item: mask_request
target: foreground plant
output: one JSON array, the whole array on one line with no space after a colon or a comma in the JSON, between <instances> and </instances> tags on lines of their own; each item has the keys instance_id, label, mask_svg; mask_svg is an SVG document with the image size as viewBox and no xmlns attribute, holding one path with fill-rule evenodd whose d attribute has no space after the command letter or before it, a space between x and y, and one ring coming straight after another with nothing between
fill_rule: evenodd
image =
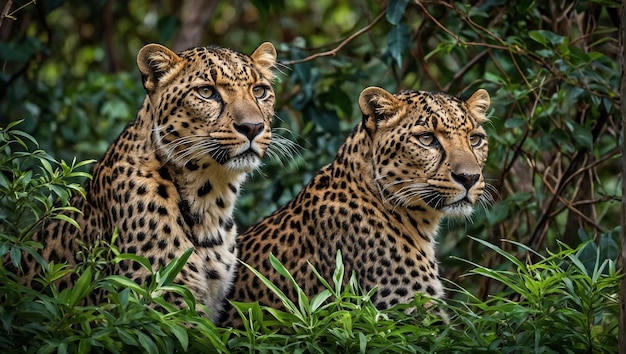
<instances>
[{"instance_id":1,"label":"foreground plant","mask_svg":"<svg viewBox=\"0 0 626 354\"><path fill-rule=\"evenodd\" d=\"M589 242L581 244L576 249L561 243L558 253L549 251L545 256L518 242L507 241L528 255L525 263L499 247L482 240L474 239L498 254L509 263L509 269L495 270L473 263L474 267L469 274L488 277L506 286L505 291L493 295L484 303L462 288L455 291L466 296L466 300L454 302L457 313L457 321L469 335L479 340L482 345L505 352L527 351L547 353L580 352L617 352L618 316L618 287L623 274L617 270L615 260L601 258L600 248ZM591 250L596 255L591 259L584 259Z\"/></svg>"},{"instance_id":2,"label":"foreground plant","mask_svg":"<svg viewBox=\"0 0 626 354\"><path fill-rule=\"evenodd\" d=\"M226 351L212 323L195 312L195 300L187 288L172 283L189 256L190 250L157 271L152 270L147 259L129 254L120 254L112 241L81 249L82 264L74 269L64 264L45 263L39 253L42 246L29 238L43 222L55 218L65 220L77 227L76 222L60 213L73 209L67 204L73 193L84 195L78 179L90 177L78 169L92 161L68 164L56 161L42 150L29 150L33 146L37 147L36 139L14 128L19 122L0 129L0 255L3 261L0 267L0 345L6 352L47 353L85 353L104 352L123 353L137 351L152 353L194 350L202 352ZM34 256L45 270L37 280L44 286L40 292L21 285L13 270L19 266L22 251ZM150 280L142 287L124 277L106 275L106 269L118 262L131 259L136 261L150 272ZM183 296L188 309L175 309L163 298L166 292L175 292ZM78 280L72 288L58 289L54 281L69 273L75 273ZM106 301L99 306L84 306L86 298L102 292L106 293ZM159 305L164 311L156 310Z\"/></svg>"},{"instance_id":3,"label":"foreground plant","mask_svg":"<svg viewBox=\"0 0 626 354\"><path fill-rule=\"evenodd\" d=\"M426 310L424 305L433 299L418 295L413 302L382 311L375 308L370 299L375 290L363 294L354 273L345 283L341 253L337 253L337 264L331 284L313 270L326 289L309 300L287 271L274 256L269 259L275 270L288 279L298 294L297 303L290 300L282 291L256 270L249 268L282 302L284 309L276 309L249 303L233 303L243 320L244 330L233 330L234 336L227 345L234 351L318 352L322 353L343 352L458 352L475 351L499 353L525 352L544 353L584 352L611 353L617 350L618 311L617 292L622 274L616 270L615 260L601 259L599 248L588 242L574 249L562 244L559 252L550 252L545 256L517 242L510 242L529 254L528 260L523 262L501 248L482 240L474 239L498 254L507 262L499 269L492 269L476 264L468 275L490 277L505 286L505 290L482 301L466 290L458 287L450 289L452 297L447 304L438 302L436 306L443 306L450 315L450 324L446 323ZM595 248L596 255L591 267L584 263L582 256Z\"/></svg>"}]
</instances>

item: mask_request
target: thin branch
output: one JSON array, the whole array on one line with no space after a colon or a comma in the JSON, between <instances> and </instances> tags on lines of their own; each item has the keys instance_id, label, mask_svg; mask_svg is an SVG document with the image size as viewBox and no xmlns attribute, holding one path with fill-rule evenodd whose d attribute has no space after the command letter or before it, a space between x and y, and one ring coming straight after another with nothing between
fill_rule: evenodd
<instances>
[{"instance_id":1,"label":"thin branch","mask_svg":"<svg viewBox=\"0 0 626 354\"><path fill-rule=\"evenodd\" d=\"M595 229L601 233L606 233L605 229L595 221L576 208L572 202L559 195L558 198L564 205L563 207L553 211L550 217L553 218L560 214L563 210L567 209L573 212L579 217L595 228Z\"/></svg>"},{"instance_id":2,"label":"thin branch","mask_svg":"<svg viewBox=\"0 0 626 354\"><path fill-rule=\"evenodd\" d=\"M465 66L456 72L451 80L444 87L442 92L448 92L450 88L451 84L466 74L466 72L470 70L475 64L487 54L488 54L488 50L484 50L476 55L471 59L469 60Z\"/></svg>"},{"instance_id":3,"label":"thin branch","mask_svg":"<svg viewBox=\"0 0 626 354\"><path fill-rule=\"evenodd\" d=\"M9 13L10 9L12 6L13 1L12 0L8 0L5 4L4 8L3 9L1 14L0 12L0 29L2 26L3 22L5 18L12 18L10 14Z\"/></svg>"},{"instance_id":4,"label":"thin branch","mask_svg":"<svg viewBox=\"0 0 626 354\"><path fill-rule=\"evenodd\" d=\"M386 13L386 7L373 21L366 26L360 30L351 35L341 42L338 46L331 50L324 52L314 54L302 59L298 59L285 62L282 63L285 65L291 65L300 63L310 61L317 58L327 56L335 56L339 50L341 50L344 46L357 37L364 33L368 31L378 23Z\"/></svg>"},{"instance_id":5,"label":"thin branch","mask_svg":"<svg viewBox=\"0 0 626 354\"><path fill-rule=\"evenodd\" d=\"M8 13L8 11L11 6L13 1L12 0L8 0L2 13L2 18L9 18L13 20L15 20L16 19L15 14L23 9L29 5L34 4L36 4L36 0L32 0L29 2L24 4L16 9L10 13Z\"/></svg>"}]
</instances>

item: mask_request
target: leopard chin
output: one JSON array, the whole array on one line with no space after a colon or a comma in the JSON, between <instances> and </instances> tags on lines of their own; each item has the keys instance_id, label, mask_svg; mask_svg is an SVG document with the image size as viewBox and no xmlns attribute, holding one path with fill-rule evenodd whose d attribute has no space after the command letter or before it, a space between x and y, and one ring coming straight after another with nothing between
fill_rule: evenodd
<instances>
[{"instance_id":1,"label":"leopard chin","mask_svg":"<svg viewBox=\"0 0 626 354\"><path fill-rule=\"evenodd\" d=\"M256 153L251 150L247 151L231 158L223 164L226 168L230 170L239 172L248 173L259 167L261 164L261 158Z\"/></svg>"},{"instance_id":2,"label":"leopard chin","mask_svg":"<svg viewBox=\"0 0 626 354\"><path fill-rule=\"evenodd\" d=\"M472 214L474 209L474 205L465 199L453 203L445 206L441 210L445 216L454 217L467 217Z\"/></svg>"}]
</instances>

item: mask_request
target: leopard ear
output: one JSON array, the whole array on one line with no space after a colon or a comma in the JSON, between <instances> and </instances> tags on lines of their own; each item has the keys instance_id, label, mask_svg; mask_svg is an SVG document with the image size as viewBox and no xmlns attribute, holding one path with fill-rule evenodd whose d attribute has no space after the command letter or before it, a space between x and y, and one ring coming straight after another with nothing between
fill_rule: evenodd
<instances>
[{"instance_id":1,"label":"leopard ear","mask_svg":"<svg viewBox=\"0 0 626 354\"><path fill-rule=\"evenodd\" d=\"M141 49L137 56L137 64L142 76L143 83L146 91L151 92L157 87L160 82L166 81L168 76L177 71L178 65L182 60L178 55L166 47L158 44L148 44Z\"/></svg>"},{"instance_id":2,"label":"leopard ear","mask_svg":"<svg viewBox=\"0 0 626 354\"><path fill-rule=\"evenodd\" d=\"M276 64L276 59L277 55L276 50L273 44L269 42L263 42L250 56L253 61L254 61L264 77L271 81L275 76L272 70Z\"/></svg>"},{"instance_id":3,"label":"leopard ear","mask_svg":"<svg viewBox=\"0 0 626 354\"><path fill-rule=\"evenodd\" d=\"M483 89L479 89L471 95L466 101L466 102L472 115L477 119L480 124L487 121L486 113L490 105L490 97L487 91Z\"/></svg>"},{"instance_id":4,"label":"leopard ear","mask_svg":"<svg viewBox=\"0 0 626 354\"><path fill-rule=\"evenodd\" d=\"M370 134L375 132L379 123L397 115L400 104L400 101L390 93L383 89L378 87L368 87L361 92L359 99L359 105L363 115L363 124Z\"/></svg>"}]
</instances>

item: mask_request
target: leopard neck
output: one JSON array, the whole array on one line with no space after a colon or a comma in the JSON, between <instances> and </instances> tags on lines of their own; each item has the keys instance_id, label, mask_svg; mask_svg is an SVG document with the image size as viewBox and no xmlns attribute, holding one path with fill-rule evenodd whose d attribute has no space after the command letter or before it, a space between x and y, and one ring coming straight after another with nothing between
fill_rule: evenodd
<instances>
[{"instance_id":1,"label":"leopard neck","mask_svg":"<svg viewBox=\"0 0 626 354\"><path fill-rule=\"evenodd\" d=\"M136 153L130 153L128 158L137 160L137 164L144 174L151 174L154 179L175 187L178 202L186 224L192 229L201 244L203 239L214 239L223 235L215 235L224 231L228 234L234 234L233 219L233 212L240 188L247 177L246 173L231 170L216 162L200 165L191 162L183 166L178 166L159 155L153 128L154 116L149 99L147 97L135 121L127 130L138 142L135 147Z\"/></svg>"},{"instance_id":2,"label":"leopard neck","mask_svg":"<svg viewBox=\"0 0 626 354\"><path fill-rule=\"evenodd\" d=\"M407 207L398 205L389 201L388 197L384 196L380 187L376 180L376 174L373 167L374 161L374 156L372 139L361 123L359 124L341 147L334 162L330 165L332 178L339 176L344 180L351 181L353 185L365 187L358 189L364 200L375 200L376 207L396 226L403 229L413 237L429 242L433 242L437 234L443 214L440 212L427 207Z\"/></svg>"}]
</instances>

